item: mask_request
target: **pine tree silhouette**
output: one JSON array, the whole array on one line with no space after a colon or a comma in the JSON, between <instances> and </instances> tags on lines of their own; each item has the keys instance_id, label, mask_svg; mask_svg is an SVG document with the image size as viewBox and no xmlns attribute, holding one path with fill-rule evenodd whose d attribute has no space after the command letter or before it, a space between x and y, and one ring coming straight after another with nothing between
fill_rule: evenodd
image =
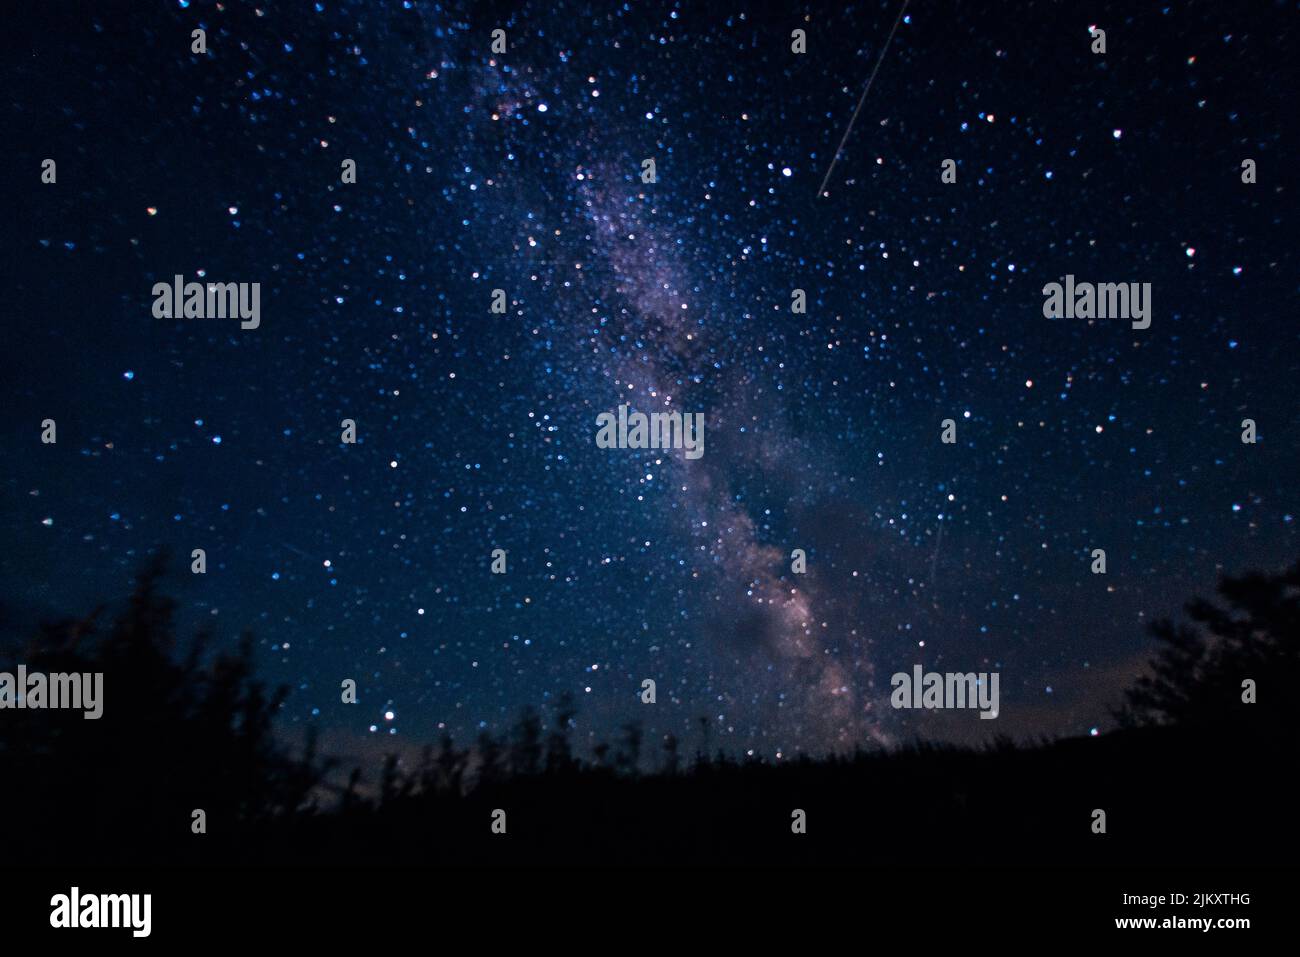
<instances>
[{"instance_id":1,"label":"pine tree silhouette","mask_svg":"<svg viewBox=\"0 0 1300 957\"><path fill-rule=\"evenodd\" d=\"M1151 674L1142 676L1126 694L1126 704L1114 714L1124 726L1180 725L1202 727L1253 724L1271 728L1287 723L1281 712L1300 680L1300 562L1280 574L1272 576L1256 573L1221 580L1218 590L1227 607L1200 598L1189 602L1185 610L1195 626L1163 620L1152 623L1150 630L1161 646L1151 664ZM1260 703L1243 703L1244 682L1254 681Z\"/></svg>"}]
</instances>

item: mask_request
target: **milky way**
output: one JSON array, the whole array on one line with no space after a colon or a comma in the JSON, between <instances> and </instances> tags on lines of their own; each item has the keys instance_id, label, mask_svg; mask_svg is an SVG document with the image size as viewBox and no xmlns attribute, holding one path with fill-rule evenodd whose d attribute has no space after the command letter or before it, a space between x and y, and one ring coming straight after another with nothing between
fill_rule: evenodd
<instances>
[{"instance_id":1,"label":"milky way","mask_svg":"<svg viewBox=\"0 0 1300 957\"><path fill-rule=\"evenodd\" d=\"M1295 556L1295 277L1284 118L1296 115L1281 73L1285 13L1265 4L1233 9L911 4L882 60L897 3L839 9L547 3L512 13L415 2L243 6L194 2L79 10L29 36L5 102L15 141L9 177L26 184L16 212L10 359L2 558L8 629L119 597L151 548L171 549L185 626L256 634L264 676L291 685L282 724L293 735L313 721L350 747L414 747L447 730L459 740L508 731L522 710L575 695L583 740L609 739L639 719L648 739L783 756L921 738L1084 734L1101 725L1150 649L1144 627L1229 572L1276 567ZM1002 717L988 722L892 712L887 677L915 666L1002 673ZM261 284L261 325L152 317L149 290L174 276ZM1042 287L1066 275L1153 285L1154 322L1044 318ZM618 408L704 413L706 451L596 448L596 416ZM1089 51L1090 25L1108 29L1106 56ZM209 573L189 575L190 549L206 549ZM57 185L39 183L41 158L58 159ZM57 446L37 441L44 418L59 422ZM1259 445L1239 441L1244 417L1259 422ZM1092 549L1107 549L1108 574L1090 574ZM340 703L343 679L358 680L359 704ZM1258 183L1240 182L1244 157L1258 161ZM791 52L791 30L807 30L808 54ZM340 443L342 419L357 422L357 444ZM957 183L940 182L943 159L956 159ZM508 553L506 575L489 571L496 548ZM207 53L190 52L196 27L207 30ZM340 181L343 160L356 160L356 184ZM956 423L956 444L939 442L944 419Z\"/></svg>"}]
</instances>

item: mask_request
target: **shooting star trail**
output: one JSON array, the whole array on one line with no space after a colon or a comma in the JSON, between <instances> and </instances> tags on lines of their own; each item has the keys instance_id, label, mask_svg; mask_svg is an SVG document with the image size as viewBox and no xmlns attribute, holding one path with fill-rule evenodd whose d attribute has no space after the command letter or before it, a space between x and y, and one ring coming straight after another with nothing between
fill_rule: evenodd
<instances>
[{"instance_id":1,"label":"shooting star trail","mask_svg":"<svg viewBox=\"0 0 1300 957\"><path fill-rule=\"evenodd\" d=\"M831 175L855 122L900 22L901 22L910 0L904 0L894 24L878 58L852 116L819 189L817 195L819 199L824 193L825 187Z\"/></svg>"},{"instance_id":2,"label":"shooting star trail","mask_svg":"<svg viewBox=\"0 0 1300 957\"><path fill-rule=\"evenodd\" d=\"M315 560L313 557L299 548L287 542L282 541L280 544L299 555L310 560Z\"/></svg>"},{"instance_id":3,"label":"shooting star trail","mask_svg":"<svg viewBox=\"0 0 1300 957\"><path fill-rule=\"evenodd\" d=\"M936 577L937 561L943 535L944 523L941 518L939 523L935 547L934 551L932 555L930 573L930 586L933 594L934 585Z\"/></svg>"}]
</instances>

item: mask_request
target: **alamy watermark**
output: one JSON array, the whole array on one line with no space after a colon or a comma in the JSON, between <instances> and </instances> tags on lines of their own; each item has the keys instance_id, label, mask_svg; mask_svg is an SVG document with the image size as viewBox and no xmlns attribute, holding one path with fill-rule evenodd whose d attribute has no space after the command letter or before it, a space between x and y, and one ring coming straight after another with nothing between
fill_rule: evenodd
<instances>
[{"instance_id":1,"label":"alamy watermark","mask_svg":"<svg viewBox=\"0 0 1300 957\"><path fill-rule=\"evenodd\" d=\"M240 318L242 330L257 329L260 324L260 283L235 282L217 283L184 282L184 276L177 274L172 283L160 282L154 284L152 294L155 298L152 311L155 318Z\"/></svg>"},{"instance_id":2,"label":"alamy watermark","mask_svg":"<svg viewBox=\"0 0 1300 957\"><path fill-rule=\"evenodd\" d=\"M57 894L51 897L50 925L54 928L129 928L136 938L149 937L151 932L151 894L82 894L77 886L73 886L68 894Z\"/></svg>"},{"instance_id":3,"label":"alamy watermark","mask_svg":"<svg viewBox=\"0 0 1300 957\"><path fill-rule=\"evenodd\" d=\"M1042 290L1044 296L1043 313L1045 318L1090 319L1120 318L1132 320L1132 329L1146 330L1151 324L1151 283L1106 283L1076 282L1073 274L1066 274L1064 285L1055 282L1046 284Z\"/></svg>"},{"instance_id":4,"label":"alamy watermark","mask_svg":"<svg viewBox=\"0 0 1300 957\"><path fill-rule=\"evenodd\" d=\"M915 665L911 674L903 672L895 673L891 679L891 705L896 709L981 709L980 719L995 719L999 712L999 673L941 673L933 672L923 673L922 665Z\"/></svg>"},{"instance_id":5,"label":"alamy watermark","mask_svg":"<svg viewBox=\"0 0 1300 957\"><path fill-rule=\"evenodd\" d=\"M28 672L26 666L19 664L16 673L0 672L0 709L72 709L85 711L84 718L88 720L100 719L103 712L103 673L56 673L48 675L37 672Z\"/></svg>"},{"instance_id":6,"label":"alamy watermark","mask_svg":"<svg viewBox=\"0 0 1300 957\"><path fill-rule=\"evenodd\" d=\"M598 448L665 449L684 449L686 459L699 459L704 453L704 413L657 412L647 413L635 412L629 414L627 404L619 404L617 413L603 412L596 417L598 428L595 441Z\"/></svg>"}]
</instances>

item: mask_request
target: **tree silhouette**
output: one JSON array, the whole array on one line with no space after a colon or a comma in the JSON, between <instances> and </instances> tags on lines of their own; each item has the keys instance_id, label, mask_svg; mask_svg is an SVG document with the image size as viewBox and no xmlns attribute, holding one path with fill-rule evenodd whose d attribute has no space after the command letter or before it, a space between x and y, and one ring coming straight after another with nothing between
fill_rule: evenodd
<instances>
[{"instance_id":1,"label":"tree silhouette","mask_svg":"<svg viewBox=\"0 0 1300 957\"><path fill-rule=\"evenodd\" d=\"M664 756L663 771L665 775L671 776L677 773L679 765L679 742L675 735L669 733L664 735L663 746Z\"/></svg>"},{"instance_id":2,"label":"tree silhouette","mask_svg":"<svg viewBox=\"0 0 1300 957\"><path fill-rule=\"evenodd\" d=\"M1289 816L1282 734L1295 734L1286 694L1299 678L1300 565L1276 576L1252 574L1222 582L1219 602L1191 601L1188 623L1158 622L1151 629L1161 645L1151 671L1128 692L1122 720L1142 727L1090 739L1014 743L1004 736L981 750L934 744L823 757L737 759L714 745L710 720L700 716L697 759L685 762L677 735L656 728L663 751L658 773L648 773L640 714L623 724L616 744L590 739L590 758L579 757L571 743L577 713L571 695L559 697L545 727L537 710L525 709L507 736L483 731L475 744L459 748L448 733L413 766L388 756L369 787L359 767L335 787L310 732L303 753L293 755L274 729L284 692L256 681L251 640L246 634L232 653L212 653L213 636L203 631L178 651L173 603L159 594L161 556L140 573L133 596L107 626L105 610L43 627L19 659L35 672L104 672L105 717L87 722L79 711L7 710L0 721L0 770L20 786L0 788L0 819L12 824L5 847L16 859L63 864L385 863L424 864L649 862L679 864L891 860L995 833L1006 854L1036 860L1046 834L1070 861L1099 860L1119 843L1089 841L1073 802L1086 780L1087 808L1099 800L1139 838L1122 848L1135 861L1237 860L1244 846L1267 856L1283 846ZM791 842L787 818L792 807L814 808L820 827ZM486 810L510 808L513 837L504 843L488 836ZM1235 775L1207 772L1205 762L1247 770L1258 787L1243 792ZM191 834L190 810L206 811L210 835ZM1242 703L1242 681L1258 683L1260 704ZM1206 806L1215 807L1214 826L1206 832Z\"/></svg>"},{"instance_id":3,"label":"tree silhouette","mask_svg":"<svg viewBox=\"0 0 1300 957\"><path fill-rule=\"evenodd\" d=\"M572 694L567 691L561 694L555 714L553 729L547 738L546 757L546 768L548 772L554 773L569 769L573 763L572 751L569 740L569 735L577 712Z\"/></svg>"},{"instance_id":4,"label":"tree silhouette","mask_svg":"<svg viewBox=\"0 0 1300 957\"><path fill-rule=\"evenodd\" d=\"M633 720L625 723L622 727L623 737L615 757L615 766L621 773L635 774L639 771L640 754L643 735L643 730L640 721Z\"/></svg>"},{"instance_id":5,"label":"tree silhouette","mask_svg":"<svg viewBox=\"0 0 1300 957\"><path fill-rule=\"evenodd\" d=\"M1163 619L1152 624L1150 630L1161 646L1151 664L1151 674L1142 676L1126 694L1126 703L1115 715L1122 725L1235 726L1280 717L1280 705L1289 698L1300 676L1300 562L1278 575L1251 573L1235 578L1225 577L1217 588L1227 607L1199 598L1188 603L1185 610L1195 626ZM1243 703L1244 683L1248 681L1264 687L1258 704Z\"/></svg>"},{"instance_id":6,"label":"tree silhouette","mask_svg":"<svg viewBox=\"0 0 1300 957\"><path fill-rule=\"evenodd\" d=\"M0 760L8 780L25 782L23 788L0 788L0 813L5 821L23 820L18 840L39 836L43 853L65 835L77 835L71 851L80 857L126 863L130 852L121 835L129 834L140 848L179 848L192 837L191 812L201 808L213 834L267 825L279 819L315 812L318 789L331 765L316 755L314 735L309 737L305 754L294 759L273 732L273 720L288 689L269 690L255 678L251 637L244 635L235 653L209 654L212 636L200 631L179 663L175 658L174 602L158 594L167 559L160 553L144 567L126 607L104 628L102 607L84 618L47 623L18 658L32 673L103 673L103 715L86 721L81 710L8 710L0 724Z\"/></svg>"},{"instance_id":7,"label":"tree silhouette","mask_svg":"<svg viewBox=\"0 0 1300 957\"><path fill-rule=\"evenodd\" d=\"M455 749L453 737L449 734L444 734L441 739L439 752L436 762L438 773L438 785L440 789L455 795L463 794L463 779L469 763L469 752Z\"/></svg>"},{"instance_id":8,"label":"tree silhouette","mask_svg":"<svg viewBox=\"0 0 1300 957\"><path fill-rule=\"evenodd\" d=\"M479 761L477 784L478 788L487 788L505 778L507 771L504 765L503 755L505 751L502 740L483 730L479 736L477 744L477 753Z\"/></svg>"},{"instance_id":9,"label":"tree silhouette","mask_svg":"<svg viewBox=\"0 0 1300 957\"><path fill-rule=\"evenodd\" d=\"M510 759L511 773L519 775L532 776L538 774L541 768L542 750L541 738L542 734L541 720L535 708L526 707L514 729L514 739L511 746Z\"/></svg>"}]
</instances>

